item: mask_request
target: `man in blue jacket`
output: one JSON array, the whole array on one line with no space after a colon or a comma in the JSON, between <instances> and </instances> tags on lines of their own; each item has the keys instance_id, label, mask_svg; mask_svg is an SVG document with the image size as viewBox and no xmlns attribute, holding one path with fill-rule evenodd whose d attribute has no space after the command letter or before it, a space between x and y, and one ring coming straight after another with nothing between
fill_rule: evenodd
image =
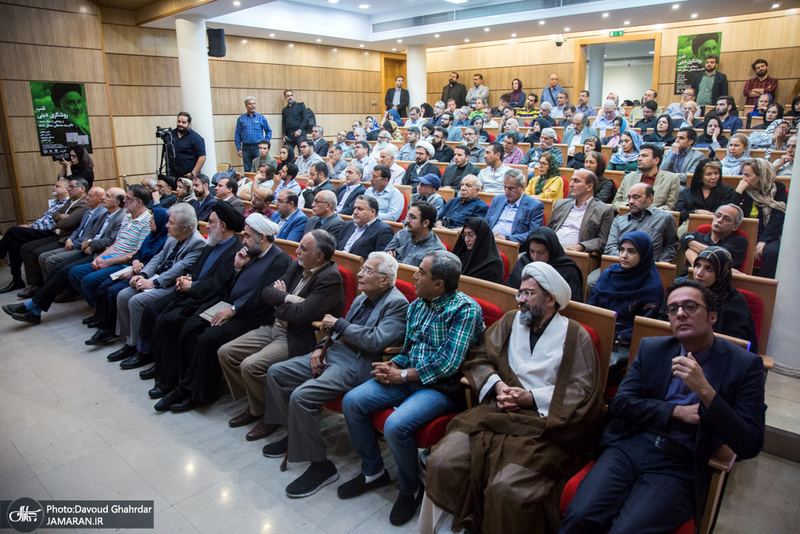
<instances>
[{"instance_id":1,"label":"man in blue jacket","mask_svg":"<svg viewBox=\"0 0 800 534\"><path fill-rule=\"evenodd\" d=\"M526 178L522 172L517 169L510 169L505 173L504 184L504 195L495 196L488 211L486 219L494 234L496 239L510 240L521 244L533 228L540 226L543 222L544 208L542 202L524 194Z\"/></svg>"},{"instance_id":2,"label":"man in blue jacket","mask_svg":"<svg viewBox=\"0 0 800 534\"><path fill-rule=\"evenodd\" d=\"M298 242L301 240L306 223L308 219L304 212L298 209L298 195L289 189L284 189L278 195L276 201L276 210L272 217L272 222L278 224L280 231L275 238Z\"/></svg>"}]
</instances>

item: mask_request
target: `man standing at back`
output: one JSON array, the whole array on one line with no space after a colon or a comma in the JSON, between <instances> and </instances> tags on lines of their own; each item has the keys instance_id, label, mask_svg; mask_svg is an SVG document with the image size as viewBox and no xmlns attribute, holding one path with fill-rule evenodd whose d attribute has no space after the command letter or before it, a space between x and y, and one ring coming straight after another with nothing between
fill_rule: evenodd
<instances>
[{"instance_id":1,"label":"man standing at back","mask_svg":"<svg viewBox=\"0 0 800 534\"><path fill-rule=\"evenodd\" d=\"M474 87L470 88L466 96L467 104L474 105L477 98L481 98L488 108L488 101L490 94L489 88L482 84L484 80L482 74L476 73L473 77L473 83ZM458 105L457 101L455 105Z\"/></svg>"},{"instance_id":2,"label":"man standing at back","mask_svg":"<svg viewBox=\"0 0 800 534\"><path fill-rule=\"evenodd\" d=\"M459 83L459 74L456 72L450 72L448 84L443 87L441 101L446 102L451 99L454 99L457 107L461 107L467 104L467 91L464 84Z\"/></svg>"},{"instance_id":3,"label":"man standing at back","mask_svg":"<svg viewBox=\"0 0 800 534\"><path fill-rule=\"evenodd\" d=\"M713 326L717 320L716 299L710 291L694 281L684 280L667 289L667 310L673 337L643 338L637 355L610 406L611 421L602 436L600 457L579 486L561 524L560 533L598 532L673 532L689 519L699 520L703 512L711 478L708 461L721 444L729 446L740 460L756 457L763 445L766 407L764 400L764 372L761 358L728 341L714 337Z\"/></svg>"},{"instance_id":4,"label":"man standing at back","mask_svg":"<svg viewBox=\"0 0 800 534\"><path fill-rule=\"evenodd\" d=\"M246 112L238 117L235 132L235 143L239 157L243 159L244 172L251 172L253 160L259 156L259 143L263 140L270 141L272 133L267 120L264 116L256 112L256 104L255 97L247 96L244 102L246 108Z\"/></svg>"},{"instance_id":5,"label":"man standing at back","mask_svg":"<svg viewBox=\"0 0 800 534\"><path fill-rule=\"evenodd\" d=\"M716 55L712 54L706 57L704 71L696 74L692 84L696 97L696 101L699 106L705 106L714 105L721 96L728 95L728 83L727 76L717 70L719 59Z\"/></svg>"},{"instance_id":6,"label":"man standing at back","mask_svg":"<svg viewBox=\"0 0 800 534\"><path fill-rule=\"evenodd\" d=\"M565 89L558 84L559 79L558 74L552 73L549 77L547 86L542 90L540 103L549 102L554 108L557 106L559 92L565 92Z\"/></svg>"},{"instance_id":7,"label":"man standing at back","mask_svg":"<svg viewBox=\"0 0 800 534\"><path fill-rule=\"evenodd\" d=\"M778 85L778 80L770 77L768 74L768 62L764 59L756 59L750 68L755 72L756 76L747 80L744 87L743 93L746 98L745 105L755 105L758 99L762 94L767 93L771 95L774 102L775 96Z\"/></svg>"},{"instance_id":8,"label":"man standing at back","mask_svg":"<svg viewBox=\"0 0 800 534\"><path fill-rule=\"evenodd\" d=\"M307 124L306 111L306 107L303 102L295 102L293 90L289 89L284 91L284 98L287 104L282 110L282 114L284 133L284 143L292 155L294 152L294 147L299 146L300 142L306 139L306 128Z\"/></svg>"},{"instance_id":9,"label":"man standing at back","mask_svg":"<svg viewBox=\"0 0 800 534\"><path fill-rule=\"evenodd\" d=\"M406 117L409 103L409 92L407 89L403 89L404 80L404 76L397 76L395 79L395 87L388 89L385 98L386 110L395 110L401 118Z\"/></svg>"}]
</instances>

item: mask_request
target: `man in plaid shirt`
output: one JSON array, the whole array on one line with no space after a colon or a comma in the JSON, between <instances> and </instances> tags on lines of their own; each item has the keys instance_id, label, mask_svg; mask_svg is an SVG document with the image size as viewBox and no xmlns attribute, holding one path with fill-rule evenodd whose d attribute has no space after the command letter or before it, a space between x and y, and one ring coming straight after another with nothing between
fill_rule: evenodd
<instances>
[{"instance_id":1,"label":"man in plaid shirt","mask_svg":"<svg viewBox=\"0 0 800 534\"><path fill-rule=\"evenodd\" d=\"M388 484L390 479L384 465L372 425L371 413L391 407L397 407L385 422L384 435L396 461L400 494L390 514L390 523L401 526L414 516L424 493L424 487L418 476L417 446L413 435L416 430L444 414L457 411L464 398L464 388L459 383L461 366L469 350L482 339L484 327L482 310L476 302L457 289L461 272L461 261L450 252L438 250L427 253L414 276L417 298L408 308L405 340L402 352L390 361L373 363L373 380L364 383L349 392L343 399L342 407L354 447L363 460L361 474L337 488L340 498L347 499Z\"/></svg>"}]
</instances>

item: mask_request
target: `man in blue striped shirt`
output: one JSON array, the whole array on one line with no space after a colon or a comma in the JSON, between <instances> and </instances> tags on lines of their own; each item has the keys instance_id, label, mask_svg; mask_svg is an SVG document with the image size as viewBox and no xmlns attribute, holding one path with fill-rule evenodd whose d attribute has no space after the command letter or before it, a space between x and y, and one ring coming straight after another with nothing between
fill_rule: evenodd
<instances>
[{"instance_id":1,"label":"man in blue striped shirt","mask_svg":"<svg viewBox=\"0 0 800 534\"><path fill-rule=\"evenodd\" d=\"M258 147L258 143L263 140L270 141L272 133L267 120L264 116L255 112L256 106L255 97L249 95L245 100L245 104L247 112L238 117L235 132L235 143L238 155L243 159L244 169L245 172L251 172L252 164L253 160L259 156Z\"/></svg>"},{"instance_id":2,"label":"man in blue striped shirt","mask_svg":"<svg viewBox=\"0 0 800 534\"><path fill-rule=\"evenodd\" d=\"M373 380L368 381L350 391L343 399L342 407L352 442L362 461L361 473L338 488L339 497L345 499L355 497L368 490L387 485L390 480L383 462L372 424L371 413L396 406L384 424L384 435L396 461L400 494L390 514L390 522L395 526L405 524L414 516L424 494L424 487L418 476L418 451L413 432L444 414L457 411L460 399L464 398L464 388L460 384L460 368L469 350L482 339L484 327L482 310L474 300L457 290L461 272L461 263L457 256L449 252L438 250L427 253L414 276L417 299L408 307L405 342L401 353L388 362L373 362Z\"/></svg>"}]
</instances>

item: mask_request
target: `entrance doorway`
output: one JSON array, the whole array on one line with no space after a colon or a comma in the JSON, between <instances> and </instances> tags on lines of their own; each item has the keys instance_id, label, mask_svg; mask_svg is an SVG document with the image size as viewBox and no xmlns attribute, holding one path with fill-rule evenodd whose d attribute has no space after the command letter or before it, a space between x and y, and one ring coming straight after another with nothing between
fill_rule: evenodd
<instances>
[{"instance_id":1,"label":"entrance doorway","mask_svg":"<svg viewBox=\"0 0 800 534\"><path fill-rule=\"evenodd\" d=\"M403 55L381 53L381 77L382 83L381 100L389 89L395 87L395 80L397 76L401 76L406 77L406 57ZM383 99L379 103L381 113L385 108Z\"/></svg>"}]
</instances>

